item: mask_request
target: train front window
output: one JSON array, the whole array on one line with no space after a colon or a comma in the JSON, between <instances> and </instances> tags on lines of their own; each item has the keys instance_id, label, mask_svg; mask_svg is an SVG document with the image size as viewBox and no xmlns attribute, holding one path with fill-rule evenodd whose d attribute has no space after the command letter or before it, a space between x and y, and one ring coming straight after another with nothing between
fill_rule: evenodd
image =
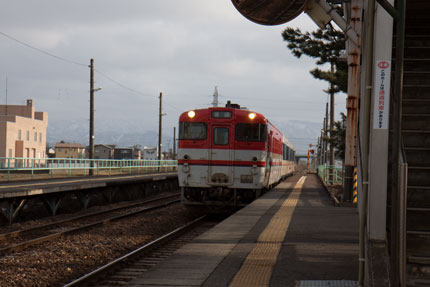
<instances>
[{"instance_id":1,"label":"train front window","mask_svg":"<svg viewBox=\"0 0 430 287\"><path fill-rule=\"evenodd\" d=\"M267 128L265 124L249 124L241 123L236 125L236 139L239 141L245 141L264 142L266 139L266 132Z\"/></svg>"},{"instance_id":2,"label":"train front window","mask_svg":"<svg viewBox=\"0 0 430 287\"><path fill-rule=\"evenodd\" d=\"M216 127L218 128L214 128L213 141L214 144L217 145L228 145L229 141L229 130L228 128L220 127Z\"/></svg>"},{"instance_id":3,"label":"train front window","mask_svg":"<svg viewBox=\"0 0 430 287\"><path fill-rule=\"evenodd\" d=\"M205 123L194 123L183 122L179 123L179 139L182 140L202 140L206 139L207 135L207 127Z\"/></svg>"}]
</instances>

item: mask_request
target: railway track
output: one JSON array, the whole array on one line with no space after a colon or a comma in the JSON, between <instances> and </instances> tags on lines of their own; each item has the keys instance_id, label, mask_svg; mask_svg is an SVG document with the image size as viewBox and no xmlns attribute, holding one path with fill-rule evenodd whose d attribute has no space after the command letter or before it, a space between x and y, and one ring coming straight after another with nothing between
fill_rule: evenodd
<instances>
[{"instance_id":1,"label":"railway track","mask_svg":"<svg viewBox=\"0 0 430 287\"><path fill-rule=\"evenodd\" d=\"M67 235L77 233L90 228L111 223L121 219L157 209L179 202L179 193L171 195L153 199L125 206L88 214L48 224L21 230L8 233L0 234L0 247L0 255L21 251L31 246L56 239ZM106 218L106 214L116 214Z\"/></svg>"},{"instance_id":2,"label":"railway track","mask_svg":"<svg viewBox=\"0 0 430 287\"><path fill-rule=\"evenodd\" d=\"M65 285L65 287L78 286L85 286L89 285L102 287L107 286L122 286L127 285L129 281L137 277L141 274L169 256L175 251L199 235L213 227L217 222L207 220L207 216L203 216L191 222L141 247L91 272Z\"/></svg>"}]
</instances>

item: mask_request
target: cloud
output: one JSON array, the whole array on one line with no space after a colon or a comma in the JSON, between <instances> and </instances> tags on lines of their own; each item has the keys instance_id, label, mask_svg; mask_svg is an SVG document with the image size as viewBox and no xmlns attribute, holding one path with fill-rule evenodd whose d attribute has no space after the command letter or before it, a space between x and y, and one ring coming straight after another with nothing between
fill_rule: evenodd
<instances>
[{"instance_id":1,"label":"cloud","mask_svg":"<svg viewBox=\"0 0 430 287\"><path fill-rule=\"evenodd\" d=\"M214 86L218 86L222 103L230 99L280 121L299 120L304 118L313 122L321 122L325 112L325 96L321 91L328 86L323 82L315 80L308 73L315 65L312 59L293 57L282 40L281 32L287 25L272 27L258 25L247 20L236 11L230 1L194 0L169 1L165 0L130 0L126 1L98 0L87 1L41 0L37 1L7 1L0 12L0 30L44 51L84 65L78 65L56 59L31 49L0 35L0 63L0 91L4 89L4 78L8 77L9 103L24 103L26 98L34 98L36 109L49 113L50 122L61 122L65 119L71 119L86 128L88 124L89 110L89 60L94 57L96 71L95 76L96 86L103 86L102 90L96 93L96 125L117 129L130 128L130 122L138 123L139 130L157 130L158 94L163 91L163 107L167 114L163 119L167 130L171 130L176 123L180 113L191 108L202 108L210 105ZM301 15L287 26L299 26L304 30L312 30L317 28L305 15Z\"/></svg>"}]
</instances>

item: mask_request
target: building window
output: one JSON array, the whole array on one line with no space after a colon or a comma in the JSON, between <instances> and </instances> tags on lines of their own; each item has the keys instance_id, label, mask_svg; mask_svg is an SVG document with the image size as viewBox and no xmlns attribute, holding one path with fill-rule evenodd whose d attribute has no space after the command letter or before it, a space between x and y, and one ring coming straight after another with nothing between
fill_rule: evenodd
<instances>
[{"instance_id":1,"label":"building window","mask_svg":"<svg viewBox=\"0 0 430 287\"><path fill-rule=\"evenodd\" d=\"M21 136L22 132L20 128L18 131L18 140L21 140L22 134Z\"/></svg>"},{"instance_id":2,"label":"building window","mask_svg":"<svg viewBox=\"0 0 430 287\"><path fill-rule=\"evenodd\" d=\"M26 131L26 141L29 141L30 139L30 131Z\"/></svg>"},{"instance_id":3,"label":"building window","mask_svg":"<svg viewBox=\"0 0 430 287\"><path fill-rule=\"evenodd\" d=\"M37 132L34 132L34 141L37 142Z\"/></svg>"},{"instance_id":4,"label":"building window","mask_svg":"<svg viewBox=\"0 0 430 287\"><path fill-rule=\"evenodd\" d=\"M39 136L39 142L42 143L42 134L40 131Z\"/></svg>"},{"instance_id":5,"label":"building window","mask_svg":"<svg viewBox=\"0 0 430 287\"><path fill-rule=\"evenodd\" d=\"M13 152L12 149L8 149L8 157L12 157Z\"/></svg>"}]
</instances>

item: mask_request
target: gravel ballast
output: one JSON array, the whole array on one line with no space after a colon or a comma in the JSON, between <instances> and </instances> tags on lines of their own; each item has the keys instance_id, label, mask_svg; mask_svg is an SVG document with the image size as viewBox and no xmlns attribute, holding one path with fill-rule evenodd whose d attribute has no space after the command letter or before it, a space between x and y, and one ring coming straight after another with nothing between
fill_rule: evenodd
<instances>
[{"instance_id":1,"label":"gravel ballast","mask_svg":"<svg viewBox=\"0 0 430 287\"><path fill-rule=\"evenodd\" d=\"M0 257L0 286L61 286L151 241L185 224L193 219L183 208L180 204L174 204L164 209L142 214L119 221L112 224L91 229L84 232L35 246L28 250Z\"/></svg>"}]
</instances>

